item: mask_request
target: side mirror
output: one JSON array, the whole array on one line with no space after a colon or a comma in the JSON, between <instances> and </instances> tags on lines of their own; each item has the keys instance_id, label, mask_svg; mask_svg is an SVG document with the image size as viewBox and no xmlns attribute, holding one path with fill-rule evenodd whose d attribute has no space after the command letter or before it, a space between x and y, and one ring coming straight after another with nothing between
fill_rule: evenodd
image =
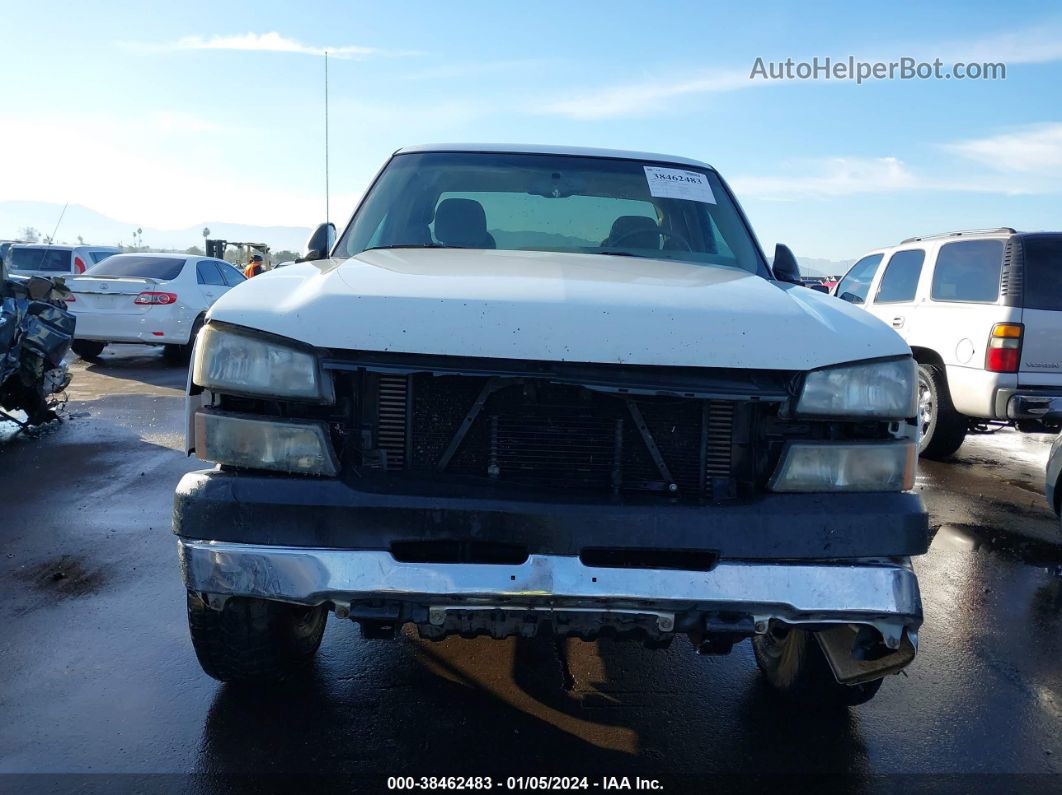
<instances>
[{"instance_id":1,"label":"side mirror","mask_svg":"<svg viewBox=\"0 0 1062 795\"><path fill-rule=\"evenodd\" d=\"M799 267L795 257L789 248L785 245L777 243L772 267L776 280L796 284L802 284Z\"/></svg>"},{"instance_id":2,"label":"side mirror","mask_svg":"<svg viewBox=\"0 0 1062 795\"><path fill-rule=\"evenodd\" d=\"M296 262L319 260L327 258L335 241L336 233L335 225L331 223L322 223L313 231L307 240L303 255L296 260Z\"/></svg>"}]
</instances>

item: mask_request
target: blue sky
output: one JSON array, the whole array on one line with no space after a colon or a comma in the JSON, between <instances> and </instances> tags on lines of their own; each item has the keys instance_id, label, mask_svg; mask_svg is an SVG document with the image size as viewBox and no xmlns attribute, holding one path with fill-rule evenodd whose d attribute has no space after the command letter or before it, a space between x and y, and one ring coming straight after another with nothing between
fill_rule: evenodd
<instances>
[{"instance_id":1,"label":"blue sky","mask_svg":"<svg viewBox=\"0 0 1062 795\"><path fill-rule=\"evenodd\" d=\"M331 211L344 218L381 163L399 145L445 141L504 141L599 146L680 154L713 163L734 187L765 248L786 241L799 256L844 259L918 233L997 225L1062 228L1062 7L1041 3L861 3L554 2L250 3L5 3L0 68L0 200L72 201L132 224L174 229L208 219L257 224L313 225L323 218L322 49L331 49ZM1007 64L1007 79L846 82L749 80L754 61L851 57L867 60L993 61Z\"/></svg>"}]
</instances>

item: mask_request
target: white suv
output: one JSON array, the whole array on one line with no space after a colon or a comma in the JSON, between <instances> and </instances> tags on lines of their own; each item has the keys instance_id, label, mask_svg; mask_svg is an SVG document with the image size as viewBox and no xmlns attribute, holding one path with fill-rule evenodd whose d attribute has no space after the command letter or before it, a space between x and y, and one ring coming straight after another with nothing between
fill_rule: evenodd
<instances>
[{"instance_id":1,"label":"white suv","mask_svg":"<svg viewBox=\"0 0 1062 795\"><path fill-rule=\"evenodd\" d=\"M1062 400L1062 233L1020 233L1010 227L909 238L896 246L872 251L857 261L834 289L835 296L859 305L894 328L908 342L919 365L919 388L921 431L920 453L929 458L947 458L960 447L969 428L992 423L1008 423L1024 431L1057 431Z\"/></svg>"},{"instance_id":2,"label":"white suv","mask_svg":"<svg viewBox=\"0 0 1062 795\"><path fill-rule=\"evenodd\" d=\"M16 244L10 246L5 261L8 271L23 276L35 275L47 277L62 276L76 276L111 256L121 252L120 248L109 246L81 246L46 244Z\"/></svg>"}]
</instances>

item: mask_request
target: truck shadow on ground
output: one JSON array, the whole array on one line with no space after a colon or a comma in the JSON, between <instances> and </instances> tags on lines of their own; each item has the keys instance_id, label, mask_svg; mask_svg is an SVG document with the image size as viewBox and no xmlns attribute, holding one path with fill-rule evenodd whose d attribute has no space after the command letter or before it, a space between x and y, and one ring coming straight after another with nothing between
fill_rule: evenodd
<instances>
[{"instance_id":1,"label":"truck shadow on ground","mask_svg":"<svg viewBox=\"0 0 1062 795\"><path fill-rule=\"evenodd\" d=\"M350 676L333 677L336 658L327 659L303 675L271 689L221 686L206 718L195 774L204 787L222 777L302 771L323 776L357 777L366 787L385 789L387 776L491 775L496 779L521 775L654 776L673 784L703 783L707 776L824 773L860 777L866 767L866 751L850 713L787 708L740 660L709 671L683 640L681 649L653 653L631 643L568 641L569 660L560 660L552 637L500 641L451 639L437 644L406 637L391 647L373 643L374 658L344 661L367 667ZM686 660L676 672L677 652Z\"/></svg>"}]
</instances>

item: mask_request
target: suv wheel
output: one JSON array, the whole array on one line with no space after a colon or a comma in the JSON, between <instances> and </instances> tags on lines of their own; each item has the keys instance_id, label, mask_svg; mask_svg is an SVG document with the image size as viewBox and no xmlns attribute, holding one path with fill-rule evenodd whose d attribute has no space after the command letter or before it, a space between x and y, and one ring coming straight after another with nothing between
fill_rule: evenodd
<instances>
[{"instance_id":1,"label":"suv wheel","mask_svg":"<svg viewBox=\"0 0 1062 795\"><path fill-rule=\"evenodd\" d=\"M71 350L82 359L88 361L97 361L105 348L105 343L88 340L75 340L71 344Z\"/></svg>"},{"instance_id":2,"label":"suv wheel","mask_svg":"<svg viewBox=\"0 0 1062 795\"><path fill-rule=\"evenodd\" d=\"M753 647L757 663L770 685L782 695L795 701L812 705L853 706L865 703L873 698L881 687L882 679L851 685L842 684L837 682L822 651L812 632L775 624L767 633L753 637Z\"/></svg>"},{"instance_id":3,"label":"suv wheel","mask_svg":"<svg viewBox=\"0 0 1062 795\"><path fill-rule=\"evenodd\" d=\"M968 419L953 408L944 372L939 366L920 364L918 368L918 416L921 434L919 445L919 455L931 459L944 459L955 453L963 443L968 427Z\"/></svg>"},{"instance_id":4,"label":"suv wheel","mask_svg":"<svg viewBox=\"0 0 1062 795\"><path fill-rule=\"evenodd\" d=\"M189 628L196 655L205 673L223 682L265 683L277 681L310 662L320 645L326 625L327 611L324 606L306 607L259 599L235 597L229 598L221 611L211 609L198 593L187 592L187 607Z\"/></svg>"}]
</instances>

